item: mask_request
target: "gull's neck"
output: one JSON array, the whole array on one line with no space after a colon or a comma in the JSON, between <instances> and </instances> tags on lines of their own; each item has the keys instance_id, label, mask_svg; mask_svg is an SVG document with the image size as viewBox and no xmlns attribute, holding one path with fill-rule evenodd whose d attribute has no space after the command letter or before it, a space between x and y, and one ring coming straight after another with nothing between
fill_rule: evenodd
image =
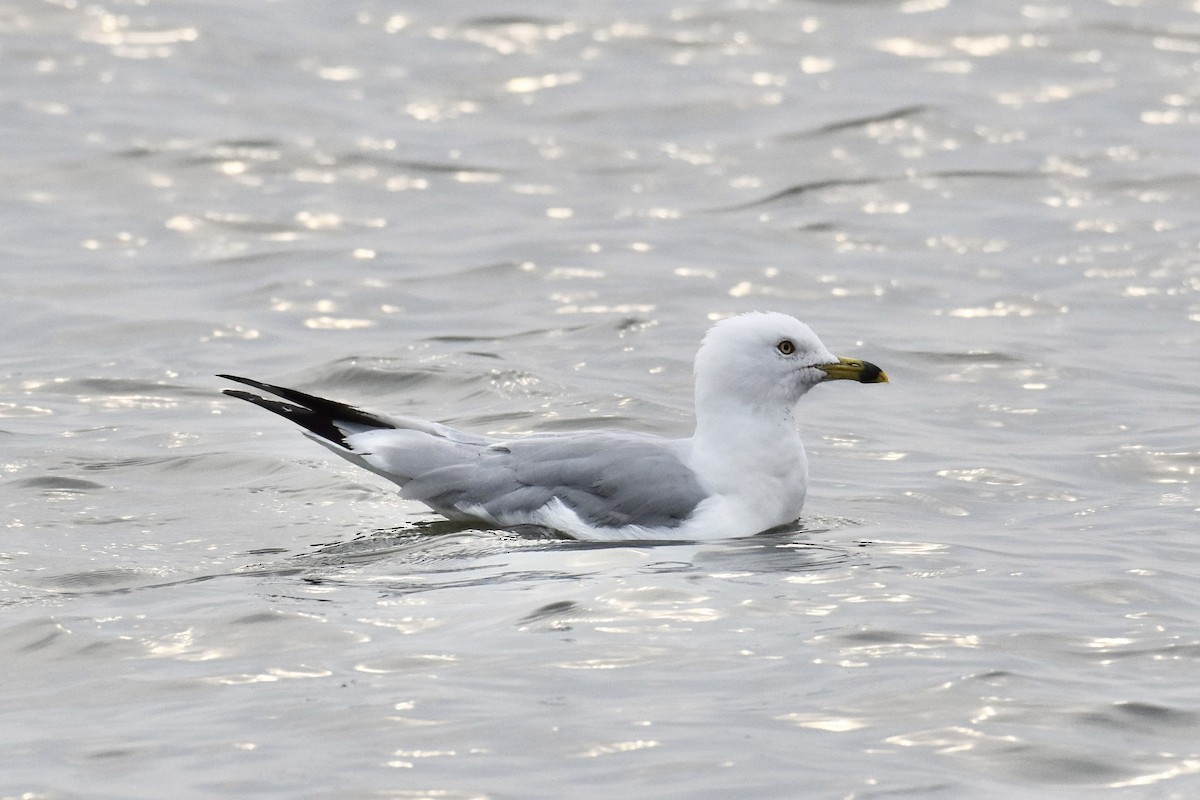
<instances>
[{"instance_id":1,"label":"gull's neck","mask_svg":"<svg viewBox=\"0 0 1200 800\"><path fill-rule=\"evenodd\" d=\"M785 516L802 505L807 474L807 460L797 427L793 405L776 398L762 398L762 403L749 403L730 397L697 392L696 429L692 441L692 465L701 481L714 493L756 498L769 505L781 502L785 507L778 512ZM781 518L776 524L789 521Z\"/></svg>"},{"instance_id":2,"label":"gull's neck","mask_svg":"<svg viewBox=\"0 0 1200 800\"><path fill-rule=\"evenodd\" d=\"M749 404L732 399L697 396L696 425L693 442L706 450L719 451L726 457L735 457L740 453L754 460L755 452L771 452L779 449L792 450L800 441L793 405L781 403Z\"/></svg>"},{"instance_id":3,"label":"gull's neck","mask_svg":"<svg viewBox=\"0 0 1200 800\"><path fill-rule=\"evenodd\" d=\"M697 393L697 429L689 443L687 461L702 485L711 494L704 513L695 522L708 535L739 535L747 531L760 531L791 522L799 516L805 500L807 480L807 459L796 425L793 406L777 404L755 406L703 397Z\"/></svg>"}]
</instances>

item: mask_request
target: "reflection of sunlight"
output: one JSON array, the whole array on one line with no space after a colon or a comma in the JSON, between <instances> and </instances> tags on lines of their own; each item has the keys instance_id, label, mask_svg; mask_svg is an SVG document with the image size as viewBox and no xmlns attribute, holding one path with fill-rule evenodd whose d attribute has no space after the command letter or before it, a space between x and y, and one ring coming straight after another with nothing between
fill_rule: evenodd
<instances>
[{"instance_id":1,"label":"reflection of sunlight","mask_svg":"<svg viewBox=\"0 0 1200 800\"><path fill-rule=\"evenodd\" d=\"M15 403L7 402L0 402L0 417L28 416L37 415L49 415L55 413L50 409L32 405L19 405Z\"/></svg>"},{"instance_id":2,"label":"reflection of sunlight","mask_svg":"<svg viewBox=\"0 0 1200 800\"><path fill-rule=\"evenodd\" d=\"M611 657L559 662L555 662L552 666L562 669L581 670L614 670L643 664L647 659L641 656L627 656L625 657Z\"/></svg>"},{"instance_id":3,"label":"reflection of sunlight","mask_svg":"<svg viewBox=\"0 0 1200 800\"><path fill-rule=\"evenodd\" d=\"M834 59L814 56L806 56L801 59L800 64L801 71L806 74L817 74L831 71L834 67L835 63Z\"/></svg>"},{"instance_id":4,"label":"reflection of sunlight","mask_svg":"<svg viewBox=\"0 0 1200 800\"><path fill-rule=\"evenodd\" d=\"M610 600L606 603L625 619L638 620L663 620L692 623L710 622L724 618L725 614L713 608L701 607L681 607L685 603L698 602L709 598L697 598L693 600L685 600L661 604L657 607L646 607L635 601Z\"/></svg>"},{"instance_id":5,"label":"reflection of sunlight","mask_svg":"<svg viewBox=\"0 0 1200 800\"><path fill-rule=\"evenodd\" d=\"M291 679L304 679L330 677L333 673L329 670L313 668L270 668L262 673L252 674L248 673L220 676L204 679L205 682L221 685L242 685L260 683L268 683Z\"/></svg>"},{"instance_id":6,"label":"reflection of sunlight","mask_svg":"<svg viewBox=\"0 0 1200 800\"><path fill-rule=\"evenodd\" d=\"M611 313L634 314L647 314L652 313L656 310L656 306L652 304L619 304L609 305L597 304L584 306L572 305L561 306L553 311L558 314L606 314Z\"/></svg>"},{"instance_id":7,"label":"reflection of sunlight","mask_svg":"<svg viewBox=\"0 0 1200 800\"><path fill-rule=\"evenodd\" d=\"M353 330L373 327L377 324L374 320L355 318L338 318L327 316L307 318L304 322L304 327L315 330Z\"/></svg>"},{"instance_id":8,"label":"reflection of sunlight","mask_svg":"<svg viewBox=\"0 0 1200 800\"><path fill-rule=\"evenodd\" d=\"M1200 759L1184 759L1177 764L1158 772L1137 776L1130 779L1107 784L1108 787L1115 788L1149 785L1180 776L1200 773Z\"/></svg>"},{"instance_id":9,"label":"reflection of sunlight","mask_svg":"<svg viewBox=\"0 0 1200 800\"><path fill-rule=\"evenodd\" d=\"M386 766L393 768L411 769L415 766L414 762L403 759L420 759L454 757L465 754L470 755L488 753L486 748L471 748L463 752L452 750L410 750L400 749L393 752L394 759L384 762ZM431 792L421 792L421 797L437 797L441 793Z\"/></svg>"},{"instance_id":10,"label":"reflection of sunlight","mask_svg":"<svg viewBox=\"0 0 1200 800\"><path fill-rule=\"evenodd\" d=\"M1022 108L1029 104L1046 104L1068 100L1081 95L1093 94L1113 88L1113 81L1109 79L1076 82L1075 85L1051 84L1015 91L1004 91L995 93L995 99L1001 105L1016 108Z\"/></svg>"},{"instance_id":11,"label":"reflection of sunlight","mask_svg":"<svg viewBox=\"0 0 1200 800\"><path fill-rule=\"evenodd\" d=\"M1013 43L1012 37L1003 34L975 36L956 36L951 41L952 45L957 49L969 55L980 57L992 56L1010 49Z\"/></svg>"},{"instance_id":12,"label":"reflection of sunlight","mask_svg":"<svg viewBox=\"0 0 1200 800\"><path fill-rule=\"evenodd\" d=\"M513 93L526 93L578 83L582 78L582 74L578 72L567 72L558 74L547 74L539 76L519 77L508 80L505 85L506 90Z\"/></svg>"},{"instance_id":13,"label":"reflection of sunlight","mask_svg":"<svg viewBox=\"0 0 1200 800\"><path fill-rule=\"evenodd\" d=\"M990 485L1019 486L1026 484L1025 479L1017 475L999 470L984 468L974 468L972 469L946 469L940 470L935 473L938 477L943 477L965 482L976 482Z\"/></svg>"},{"instance_id":14,"label":"reflection of sunlight","mask_svg":"<svg viewBox=\"0 0 1200 800\"><path fill-rule=\"evenodd\" d=\"M775 717L775 719L795 723L801 727L829 732L840 733L852 731L868 727L869 723L864 720L845 717L830 717L809 713L794 712Z\"/></svg>"},{"instance_id":15,"label":"reflection of sunlight","mask_svg":"<svg viewBox=\"0 0 1200 800\"><path fill-rule=\"evenodd\" d=\"M446 39L456 34L464 40L490 49L501 55L511 55L515 53L534 54L541 50L537 45L542 42L553 42L578 32L580 28L578 23L567 21L557 22L553 24L527 22L515 19L504 24L490 25L482 25L468 28L460 32L450 28L435 28L430 31L432 39ZM389 20L389 33L391 28Z\"/></svg>"},{"instance_id":16,"label":"reflection of sunlight","mask_svg":"<svg viewBox=\"0 0 1200 800\"><path fill-rule=\"evenodd\" d=\"M1107 650L1111 648L1118 648L1125 645L1134 644L1136 640L1128 637L1095 637L1085 643L1085 647L1102 650Z\"/></svg>"},{"instance_id":17,"label":"reflection of sunlight","mask_svg":"<svg viewBox=\"0 0 1200 800\"><path fill-rule=\"evenodd\" d=\"M924 44L909 38L896 37L879 41L875 45L880 51L903 57L924 58L939 58L946 55L946 49L940 46Z\"/></svg>"},{"instance_id":18,"label":"reflection of sunlight","mask_svg":"<svg viewBox=\"0 0 1200 800\"><path fill-rule=\"evenodd\" d=\"M80 40L108 46L112 55L121 58L134 59L167 58L175 53L175 44L195 42L200 38L197 28L189 27L160 30L130 30L128 16L104 13L96 17L94 24L79 33Z\"/></svg>"},{"instance_id":19,"label":"reflection of sunlight","mask_svg":"<svg viewBox=\"0 0 1200 800\"><path fill-rule=\"evenodd\" d=\"M356 67L345 65L322 67L317 70L317 76L324 80L335 81L339 82L356 80L362 77L362 70Z\"/></svg>"},{"instance_id":20,"label":"reflection of sunlight","mask_svg":"<svg viewBox=\"0 0 1200 800\"><path fill-rule=\"evenodd\" d=\"M398 658L374 664L364 663L354 665L354 671L370 674L385 674L410 670L418 667L431 669L437 666L443 666L459 662L458 656L442 653L426 653L422 654L410 653ZM401 708L397 705L397 710L404 710L411 707Z\"/></svg>"},{"instance_id":21,"label":"reflection of sunlight","mask_svg":"<svg viewBox=\"0 0 1200 800\"><path fill-rule=\"evenodd\" d=\"M370 625L395 630L403 634L412 634L424 632L440 626L444 622L436 618L419 618L408 616L394 619L382 618L358 618L359 622Z\"/></svg>"},{"instance_id":22,"label":"reflection of sunlight","mask_svg":"<svg viewBox=\"0 0 1200 800\"><path fill-rule=\"evenodd\" d=\"M99 407L109 409L169 409L178 407L178 401L172 398L143 395L108 395L106 396L81 396L77 398L79 403L88 404L93 404Z\"/></svg>"},{"instance_id":23,"label":"reflection of sunlight","mask_svg":"<svg viewBox=\"0 0 1200 800\"><path fill-rule=\"evenodd\" d=\"M1027 303L996 301L990 306L965 307L949 310L948 315L953 317L966 318L995 317L1027 317L1045 313L1067 313L1068 309L1065 305L1050 306L1045 304L1037 307ZM935 313L943 313L939 311Z\"/></svg>"},{"instance_id":24,"label":"reflection of sunlight","mask_svg":"<svg viewBox=\"0 0 1200 800\"><path fill-rule=\"evenodd\" d=\"M142 641L149 655L161 657L183 656L189 654L184 660L192 660L199 661L220 658L223 654L219 651L213 650L195 653L188 653L195 647L196 643L193 628L189 628L166 636L160 639L146 639Z\"/></svg>"},{"instance_id":25,"label":"reflection of sunlight","mask_svg":"<svg viewBox=\"0 0 1200 800\"><path fill-rule=\"evenodd\" d=\"M841 598L843 602L850 603L870 603L874 602L903 603L911 602L915 597L904 593L888 594L890 593L883 593L878 595L849 595ZM852 649L859 650L864 648L854 648Z\"/></svg>"},{"instance_id":26,"label":"reflection of sunlight","mask_svg":"<svg viewBox=\"0 0 1200 800\"><path fill-rule=\"evenodd\" d=\"M472 101L447 99L423 99L410 102L403 109L406 114L419 121L426 122L439 122L449 119L457 118L464 115L477 113L480 109L479 104Z\"/></svg>"},{"instance_id":27,"label":"reflection of sunlight","mask_svg":"<svg viewBox=\"0 0 1200 800\"><path fill-rule=\"evenodd\" d=\"M660 742L653 740L635 740L631 741L625 741L604 745L597 745L577 755L590 758L613 754L653 748L660 746Z\"/></svg>"},{"instance_id":28,"label":"reflection of sunlight","mask_svg":"<svg viewBox=\"0 0 1200 800\"><path fill-rule=\"evenodd\" d=\"M931 747L944 754L959 752L975 749L982 744L1002 743L1007 744L1017 744L1022 742L1021 738L1011 735L988 735L974 729L963 726L952 726L945 728L897 735L885 739L887 743L905 747Z\"/></svg>"}]
</instances>

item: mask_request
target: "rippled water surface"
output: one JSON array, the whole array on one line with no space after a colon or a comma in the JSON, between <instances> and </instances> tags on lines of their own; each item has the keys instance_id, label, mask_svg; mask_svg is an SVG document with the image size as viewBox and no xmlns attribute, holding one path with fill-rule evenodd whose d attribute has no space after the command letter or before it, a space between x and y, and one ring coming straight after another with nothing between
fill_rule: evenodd
<instances>
[{"instance_id":1,"label":"rippled water surface","mask_svg":"<svg viewBox=\"0 0 1200 800\"><path fill-rule=\"evenodd\" d=\"M900 2L458 3L0 0L0 284L6 345L0 353L3 537L0 541L0 798L779 798L1200 797L1200 249L1200 5L1190 0L904 0ZM789 311L811 323L834 353L867 357L889 371L889 386L825 385L802 404L813 475L805 517L791 528L739 541L606 547L446 523L294 434L286 423L221 395L215 372L247 374L359 404L496 433L608 426L687 436L693 350L712 319L750 309Z\"/></svg>"}]
</instances>

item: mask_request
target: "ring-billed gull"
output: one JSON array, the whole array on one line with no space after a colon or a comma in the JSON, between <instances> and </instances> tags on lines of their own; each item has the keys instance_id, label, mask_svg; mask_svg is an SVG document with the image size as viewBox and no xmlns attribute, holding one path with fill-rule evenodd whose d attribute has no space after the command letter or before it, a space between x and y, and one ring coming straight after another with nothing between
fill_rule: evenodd
<instances>
[{"instance_id":1,"label":"ring-billed gull","mask_svg":"<svg viewBox=\"0 0 1200 800\"><path fill-rule=\"evenodd\" d=\"M402 495L422 502L446 517L504 527L536 525L588 540L701 540L751 535L798 519L805 500L809 466L793 413L798 400L814 386L830 379L882 384L888 380L882 369L866 361L832 356L807 325L786 314L753 312L721 320L708 331L694 360L696 432L684 440L620 431L537 434L508 438L474 434L415 418L378 415L323 398L237 376L219 375L283 399L278 401L236 389L224 392L262 407L302 426L307 436L351 462L398 484Z\"/></svg>"}]
</instances>

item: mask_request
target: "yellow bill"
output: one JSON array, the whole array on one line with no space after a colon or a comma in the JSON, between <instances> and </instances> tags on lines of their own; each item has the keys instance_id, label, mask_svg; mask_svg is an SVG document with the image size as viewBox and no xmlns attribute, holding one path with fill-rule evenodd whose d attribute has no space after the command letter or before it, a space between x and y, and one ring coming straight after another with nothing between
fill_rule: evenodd
<instances>
[{"instance_id":1,"label":"yellow bill","mask_svg":"<svg viewBox=\"0 0 1200 800\"><path fill-rule=\"evenodd\" d=\"M878 366L863 360L840 357L837 363L817 365L815 367L826 373L826 380L852 380L863 383L889 383L887 375Z\"/></svg>"}]
</instances>

